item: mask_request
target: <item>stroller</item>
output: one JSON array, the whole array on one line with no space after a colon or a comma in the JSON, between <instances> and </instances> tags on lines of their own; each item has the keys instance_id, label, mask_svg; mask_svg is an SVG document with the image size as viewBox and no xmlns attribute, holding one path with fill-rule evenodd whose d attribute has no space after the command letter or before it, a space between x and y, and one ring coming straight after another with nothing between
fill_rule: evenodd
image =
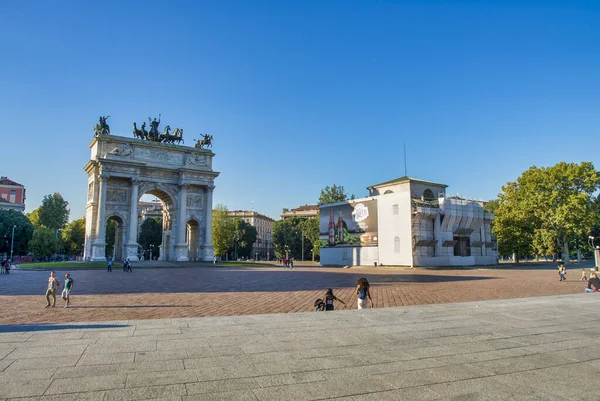
<instances>
[{"instance_id":1,"label":"stroller","mask_svg":"<svg viewBox=\"0 0 600 401\"><path fill-rule=\"evenodd\" d=\"M321 299L317 299L314 304L315 308L315 309L317 312L326 310L325 309L325 302Z\"/></svg>"}]
</instances>

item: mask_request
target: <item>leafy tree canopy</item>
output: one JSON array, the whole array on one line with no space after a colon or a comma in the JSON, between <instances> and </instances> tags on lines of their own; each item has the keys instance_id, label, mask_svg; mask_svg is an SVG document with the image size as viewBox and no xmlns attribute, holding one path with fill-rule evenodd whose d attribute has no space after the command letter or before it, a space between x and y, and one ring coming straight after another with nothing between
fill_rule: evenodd
<instances>
[{"instance_id":1,"label":"leafy tree canopy","mask_svg":"<svg viewBox=\"0 0 600 401\"><path fill-rule=\"evenodd\" d=\"M34 226L26 216L19 212L14 210L0 210L0 253L5 253L10 254L11 241L13 244L13 255L23 255L27 253L28 245L29 242L33 236ZM14 235L14 241L12 241L12 231L15 224Z\"/></svg>"},{"instance_id":2,"label":"leafy tree canopy","mask_svg":"<svg viewBox=\"0 0 600 401\"><path fill-rule=\"evenodd\" d=\"M343 186L338 186L334 184L332 187L328 186L322 189L318 201L318 205L340 202L348 200L348 197ZM354 195L352 195L350 199L354 199Z\"/></svg>"},{"instance_id":3,"label":"leafy tree canopy","mask_svg":"<svg viewBox=\"0 0 600 401\"><path fill-rule=\"evenodd\" d=\"M63 229L68 222L69 215L68 202L64 199L60 193L55 193L53 194L44 196L43 200L38 212L39 218L39 224L51 229Z\"/></svg>"},{"instance_id":4,"label":"leafy tree canopy","mask_svg":"<svg viewBox=\"0 0 600 401\"><path fill-rule=\"evenodd\" d=\"M494 231L498 237L500 253L513 252L523 255L541 251L548 252L560 249L564 255L569 255L569 243L575 239L587 236L599 219L594 209L596 203L593 195L600 186L600 175L589 161L578 164L561 162L553 166L544 168L533 166L526 171L514 182L507 183L498 198L498 204L495 211Z\"/></svg>"},{"instance_id":5,"label":"leafy tree canopy","mask_svg":"<svg viewBox=\"0 0 600 401\"><path fill-rule=\"evenodd\" d=\"M212 233L214 250L214 254L220 256L225 256L233 245L234 238L233 237L233 221L229 219L227 206L219 204L213 209L212 222Z\"/></svg>"},{"instance_id":6,"label":"leafy tree canopy","mask_svg":"<svg viewBox=\"0 0 600 401\"><path fill-rule=\"evenodd\" d=\"M63 248L65 253L76 254L81 254L83 249L83 245L85 241L85 226L86 224L85 217L79 218L81 219L74 220L65 227L61 233L62 241Z\"/></svg>"},{"instance_id":7,"label":"leafy tree canopy","mask_svg":"<svg viewBox=\"0 0 600 401\"><path fill-rule=\"evenodd\" d=\"M152 244L152 257L158 256L159 252L159 247L162 242L162 218L156 217L157 218L147 219L141 224L140 231L138 238L138 242L141 247L146 251L150 250Z\"/></svg>"},{"instance_id":8,"label":"leafy tree canopy","mask_svg":"<svg viewBox=\"0 0 600 401\"><path fill-rule=\"evenodd\" d=\"M43 226L38 228L33 232L33 236L29 244L29 249L35 256L42 257L49 257L58 251L59 241L56 237L56 231L52 229Z\"/></svg>"}]
</instances>

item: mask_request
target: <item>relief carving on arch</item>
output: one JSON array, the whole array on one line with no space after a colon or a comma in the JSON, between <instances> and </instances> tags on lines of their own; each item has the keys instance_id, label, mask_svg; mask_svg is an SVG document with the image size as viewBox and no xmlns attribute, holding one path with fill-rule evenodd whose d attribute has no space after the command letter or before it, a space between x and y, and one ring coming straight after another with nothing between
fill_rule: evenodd
<instances>
[{"instance_id":1,"label":"relief carving on arch","mask_svg":"<svg viewBox=\"0 0 600 401\"><path fill-rule=\"evenodd\" d=\"M123 189L108 189L107 192L107 202L118 202L120 203L127 202L127 190Z\"/></svg>"}]
</instances>

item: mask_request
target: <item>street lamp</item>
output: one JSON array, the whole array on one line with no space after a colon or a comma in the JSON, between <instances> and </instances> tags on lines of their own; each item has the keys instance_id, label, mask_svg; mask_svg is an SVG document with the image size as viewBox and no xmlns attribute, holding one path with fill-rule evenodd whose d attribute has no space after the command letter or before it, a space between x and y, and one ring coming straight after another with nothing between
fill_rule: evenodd
<instances>
[{"instance_id":1,"label":"street lamp","mask_svg":"<svg viewBox=\"0 0 600 401\"><path fill-rule=\"evenodd\" d=\"M301 232L302 238L302 242L301 259L303 263L304 260L304 231Z\"/></svg>"},{"instance_id":2,"label":"street lamp","mask_svg":"<svg viewBox=\"0 0 600 401\"><path fill-rule=\"evenodd\" d=\"M11 266L12 264L13 258L13 254L14 238L14 234L15 228L18 226L14 225L13 224L12 232L11 243L10 260Z\"/></svg>"},{"instance_id":3,"label":"street lamp","mask_svg":"<svg viewBox=\"0 0 600 401\"><path fill-rule=\"evenodd\" d=\"M289 248L286 244L284 247L286 255L286 259L289 259Z\"/></svg>"},{"instance_id":4,"label":"street lamp","mask_svg":"<svg viewBox=\"0 0 600 401\"><path fill-rule=\"evenodd\" d=\"M314 251L312 247L311 249L311 258L314 263Z\"/></svg>"},{"instance_id":5,"label":"street lamp","mask_svg":"<svg viewBox=\"0 0 600 401\"><path fill-rule=\"evenodd\" d=\"M237 243L239 239L239 232L237 231L235 232L234 241L234 260L236 261L238 260L237 253Z\"/></svg>"},{"instance_id":6,"label":"street lamp","mask_svg":"<svg viewBox=\"0 0 600 401\"><path fill-rule=\"evenodd\" d=\"M594 253L594 257L595 265L596 270L598 270L598 262L597 257L598 259L597 249L595 245L594 246L594 241L595 237L593 236L589 236L588 239L588 243L592 248Z\"/></svg>"}]
</instances>

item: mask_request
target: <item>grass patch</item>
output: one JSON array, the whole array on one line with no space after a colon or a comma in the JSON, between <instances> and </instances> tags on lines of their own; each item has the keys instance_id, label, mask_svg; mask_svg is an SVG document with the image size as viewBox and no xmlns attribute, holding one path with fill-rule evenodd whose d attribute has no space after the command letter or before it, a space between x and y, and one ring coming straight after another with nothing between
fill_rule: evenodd
<instances>
[{"instance_id":1,"label":"grass patch","mask_svg":"<svg viewBox=\"0 0 600 401\"><path fill-rule=\"evenodd\" d=\"M58 269L62 268L75 269L86 268L84 269L95 268L107 268L107 262L81 262L73 261L71 262L50 262L28 263L22 263L18 264L19 268L24 269Z\"/></svg>"},{"instance_id":2,"label":"grass patch","mask_svg":"<svg viewBox=\"0 0 600 401\"><path fill-rule=\"evenodd\" d=\"M226 267L228 266L232 267L237 266L243 266L262 267L271 267L274 265L272 264L258 262L240 261L226 261L222 262L220 261L215 265L218 266L222 266Z\"/></svg>"}]
</instances>

